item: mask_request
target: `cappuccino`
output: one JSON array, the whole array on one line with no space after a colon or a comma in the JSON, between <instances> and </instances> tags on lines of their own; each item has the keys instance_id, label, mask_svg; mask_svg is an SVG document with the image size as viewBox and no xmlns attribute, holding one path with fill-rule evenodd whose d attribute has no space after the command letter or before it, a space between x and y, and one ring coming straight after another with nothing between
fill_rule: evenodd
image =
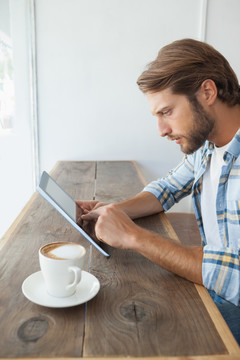
<instances>
[{"instance_id":1,"label":"cappuccino","mask_svg":"<svg viewBox=\"0 0 240 360\"><path fill-rule=\"evenodd\" d=\"M40 267L47 291L51 295L57 297L65 297L73 295L76 291L76 289L81 280L82 269L86 252L85 248L79 244L68 242L57 242L53 243L50 243L39 249L39 255Z\"/></svg>"},{"instance_id":2,"label":"cappuccino","mask_svg":"<svg viewBox=\"0 0 240 360\"><path fill-rule=\"evenodd\" d=\"M85 249L81 246L77 244L73 243L65 242L59 242L57 243L53 243L45 245L41 250L42 255L43 255L49 258L59 260L67 260L81 258L84 254L85 253Z\"/></svg>"}]
</instances>

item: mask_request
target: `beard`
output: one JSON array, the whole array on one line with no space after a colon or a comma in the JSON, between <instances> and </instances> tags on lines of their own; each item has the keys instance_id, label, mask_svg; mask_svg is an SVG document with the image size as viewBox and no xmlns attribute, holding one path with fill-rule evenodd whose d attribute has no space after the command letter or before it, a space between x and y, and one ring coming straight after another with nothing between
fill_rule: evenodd
<instances>
[{"instance_id":1,"label":"beard","mask_svg":"<svg viewBox=\"0 0 240 360\"><path fill-rule=\"evenodd\" d=\"M182 137L186 140L186 144L180 144L182 152L186 154L191 154L200 148L208 138L214 127L215 121L204 109L195 96L192 96L189 100L193 115L193 123L192 127L187 135Z\"/></svg>"}]
</instances>

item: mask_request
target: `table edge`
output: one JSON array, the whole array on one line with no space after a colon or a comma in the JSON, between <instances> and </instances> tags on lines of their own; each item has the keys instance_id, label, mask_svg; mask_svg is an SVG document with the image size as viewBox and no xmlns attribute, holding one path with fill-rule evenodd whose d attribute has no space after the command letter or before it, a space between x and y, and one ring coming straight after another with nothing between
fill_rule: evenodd
<instances>
[{"instance_id":1,"label":"table edge","mask_svg":"<svg viewBox=\"0 0 240 360\"><path fill-rule=\"evenodd\" d=\"M195 287L210 317L213 322L215 327L221 338L229 354L233 355L238 354L240 355L240 348L223 317L209 294L207 290L204 286L198 284L194 284ZM164 213L160 213L161 220L167 232L172 239L180 243L180 241L168 218ZM147 183L136 161L133 161L133 163L141 180L145 186Z\"/></svg>"},{"instance_id":2,"label":"table edge","mask_svg":"<svg viewBox=\"0 0 240 360\"><path fill-rule=\"evenodd\" d=\"M101 357L64 357L64 360L83 360L81 359L88 360L108 360L106 359L113 360L239 360L239 355L235 354L236 355L224 354L217 354L215 355L207 355L185 356L169 356L171 357L166 356L146 357L133 357L129 356L125 357L123 356L115 357L111 356ZM1 358L1 360L36 360L40 358L36 358L30 357L24 358L20 357L22 358ZM41 360L63 360L63 358L61 357L56 357L52 358L46 357L41 357Z\"/></svg>"},{"instance_id":3,"label":"table edge","mask_svg":"<svg viewBox=\"0 0 240 360\"><path fill-rule=\"evenodd\" d=\"M191 360L209 359L224 359L235 360L240 359L240 348L229 328L218 309L205 287L194 283L194 285L205 307L208 312L210 317L214 324L218 333L228 352L228 354L224 355L202 356L180 357L146 357L142 358L138 357L128 357L128 359L139 359L137 360L146 359L164 359L169 360L176 359L182 359L180 360L191 358ZM12 224L1 238L0 241L0 252L7 243L12 234L22 219L25 215L33 201L35 200L38 195L36 191L35 191ZM167 217L164 213L160 213L159 215L161 218L162 223L170 237L174 240L180 242L180 241L170 222ZM138 165L136 161L128 161L133 164L144 186L148 183L147 182ZM51 171L52 174L60 162L59 160ZM111 357L111 359L127 359L124 357ZM83 357L87 360L95 359L97 358L91 358ZM98 360L107 359L98 357ZM65 359L78 359L77 358L67 358ZM25 358L15 358L20 360ZM5 360L5 358L1 358L0 360ZM30 360L35 358L27 358ZM57 358L51 358L54 359L59 359Z\"/></svg>"}]
</instances>

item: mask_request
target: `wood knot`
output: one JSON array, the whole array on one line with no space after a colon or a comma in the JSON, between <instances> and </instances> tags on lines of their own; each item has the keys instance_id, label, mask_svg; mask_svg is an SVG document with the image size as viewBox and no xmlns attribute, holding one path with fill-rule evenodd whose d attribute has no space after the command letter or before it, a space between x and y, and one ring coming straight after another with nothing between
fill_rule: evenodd
<instances>
[{"instance_id":1,"label":"wood knot","mask_svg":"<svg viewBox=\"0 0 240 360\"><path fill-rule=\"evenodd\" d=\"M129 320L138 322L143 320L143 319L147 314L143 306L142 306L138 304L133 301L133 302L126 304L122 305L120 309L120 311L121 315Z\"/></svg>"},{"instance_id":2,"label":"wood knot","mask_svg":"<svg viewBox=\"0 0 240 360\"><path fill-rule=\"evenodd\" d=\"M49 324L47 319L39 317L32 317L23 323L19 328L17 334L20 340L24 342L37 342L47 331L49 327Z\"/></svg>"}]
</instances>

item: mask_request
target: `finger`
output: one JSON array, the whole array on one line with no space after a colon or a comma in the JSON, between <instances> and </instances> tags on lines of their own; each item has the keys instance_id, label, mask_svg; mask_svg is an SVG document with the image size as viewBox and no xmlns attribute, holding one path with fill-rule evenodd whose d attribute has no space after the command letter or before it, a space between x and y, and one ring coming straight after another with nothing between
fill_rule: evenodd
<instances>
[{"instance_id":1,"label":"finger","mask_svg":"<svg viewBox=\"0 0 240 360\"><path fill-rule=\"evenodd\" d=\"M80 226L82 226L83 222L83 221L80 216L77 220L77 224Z\"/></svg>"},{"instance_id":2,"label":"finger","mask_svg":"<svg viewBox=\"0 0 240 360\"><path fill-rule=\"evenodd\" d=\"M95 205L94 210L95 210L101 207L108 205L108 204L103 202L99 202Z\"/></svg>"},{"instance_id":3,"label":"finger","mask_svg":"<svg viewBox=\"0 0 240 360\"><path fill-rule=\"evenodd\" d=\"M83 204L82 201L78 200L75 200L76 205L81 208L82 204Z\"/></svg>"},{"instance_id":4,"label":"finger","mask_svg":"<svg viewBox=\"0 0 240 360\"><path fill-rule=\"evenodd\" d=\"M103 239L98 237L98 240L103 243L106 244L107 244Z\"/></svg>"},{"instance_id":5,"label":"finger","mask_svg":"<svg viewBox=\"0 0 240 360\"><path fill-rule=\"evenodd\" d=\"M88 221L93 220L97 220L99 216L99 214L97 212L93 211L89 212L87 214L83 214L81 217L82 220L86 220Z\"/></svg>"},{"instance_id":6,"label":"finger","mask_svg":"<svg viewBox=\"0 0 240 360\"><path fill-rule=\"evenodd\" d=\"M96 230L96 229L95 227L95 232L97 239L101 242L106 244L106 243L102 237Z\"/></svg>"}]
</instances>

